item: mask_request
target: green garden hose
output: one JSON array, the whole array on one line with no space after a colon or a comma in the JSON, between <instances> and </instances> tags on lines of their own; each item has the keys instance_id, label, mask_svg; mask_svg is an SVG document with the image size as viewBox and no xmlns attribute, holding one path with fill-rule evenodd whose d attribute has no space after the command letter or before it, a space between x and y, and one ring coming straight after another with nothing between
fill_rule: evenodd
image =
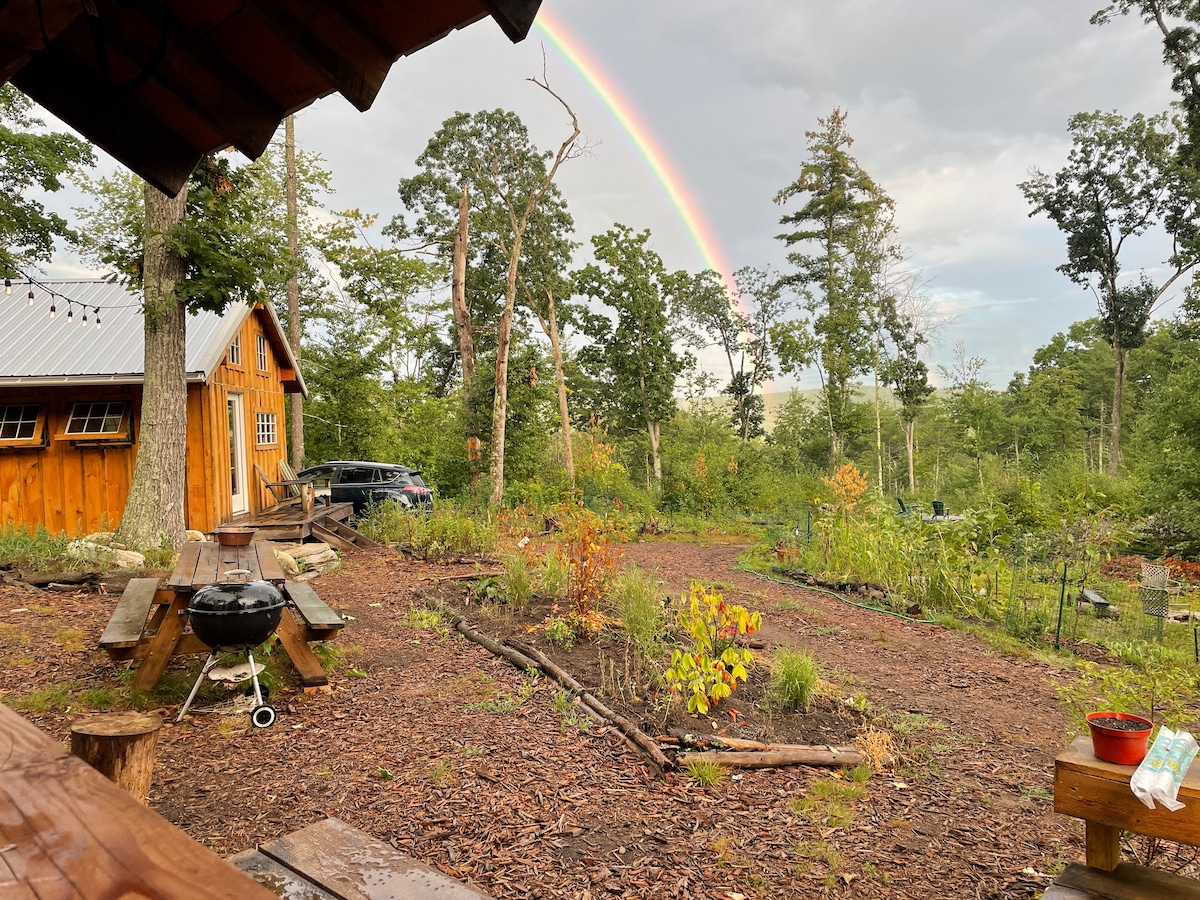
<instances>
[{"instance_id":1,"label":"green garden hose","mask_svg":"<svg viewBox=\"0 0 1200 900\"><path fill-rule=\"evenodd\" d=\"M827 589L778 578L756 571L739 562L736 568L753 576L779 584L796 587L825 594L854 607L895 617L904 620L920 624L936 624L937 620L930 617L918 618L865 604L856 603L833 591Z\"/></svg>"}]
</instances>

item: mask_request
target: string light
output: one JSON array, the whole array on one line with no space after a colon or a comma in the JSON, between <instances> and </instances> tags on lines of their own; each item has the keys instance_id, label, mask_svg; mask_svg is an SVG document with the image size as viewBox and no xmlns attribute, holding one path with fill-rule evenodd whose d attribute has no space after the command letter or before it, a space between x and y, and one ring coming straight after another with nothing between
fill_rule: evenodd
<instances>
[{"instance_id":1,"label":"string light","mask_svg":"<svg viewBox=\"0 0 1200 900\"><path fill-rule=\"evenodd\" d=\"M96 315L96 329L99 330L101 326L100 311L100 307L95 307L94 311Z\"/></svg>"},{"instance_id":2,"label":"string light","mask_svg":"<svg viewBox=\"0 0 1200 900\"><path fill-rule=\"evenodd\" d=\"M83 326L87 326L88 322L86 307L80 324Z\"/></svg>"},{"instance_id":3,"label":"string light","mask_svg":"<svg viewBox=\"0 0 1200 900\"><path fill-rule=\"evenodd\" d=\"M29 284L27 303L29 307L34 307L35 296L33 288L32 281L30 281Z\"/></svg>"},{"instance_id":4,"label":"string light","mask_svg":"<svg viewBox=\"0 0 1200 900\"><path fill-rule=\"evenodd\" d=\"M68 311L66 319L66 322L69 326L73 321L73 309L69 301Z\"/></svg>"},{"instance_id":5,"label":"string light","mask_svg":"<svg viewBox=\"0 0 1200 900\"><path fill-rule=\"evenodd\" d=\"M5 293L7 295L12 295L12 283L10 278L6 277L4 281Z\"/></svg>"},{"instance_id":6,"label":"string light","mask_svg":"<svg viewBox=\"0 0 1200 900\"><path fill-rule=\"evenodd\" d=\"M73 305L78 304L83 312L81 323L85 325L88 323L88 310L91 309L95 316L97 329L101 327L100 310L131 309L141 309L143 305L141 302L108 305L86 304L74 299L18 269L16 273L18 278L26 278L28 286L27 305L32 308L36 305L37 294L34 288L40 288L50 299L49 319L54 320L57 316L57 301L62 300L67 302L68 306L65 322L69 325L74 323ZM13 295L12 276L5 276L4 281L5 295ZM71 282L57 282L53 284L70 284ZM1 6L4 0L0 0Z\"/></svg>"},{"instance_id":7,"label":"string light","mask_svg":"<svg viewBox=\"0 0 1200 900\"><path fill-rule=\"evenodd\" d=\"M56 316L56 307L52 299L52 302L49 313L49 317L52 321Z\"/></svg>"}]
</instances>

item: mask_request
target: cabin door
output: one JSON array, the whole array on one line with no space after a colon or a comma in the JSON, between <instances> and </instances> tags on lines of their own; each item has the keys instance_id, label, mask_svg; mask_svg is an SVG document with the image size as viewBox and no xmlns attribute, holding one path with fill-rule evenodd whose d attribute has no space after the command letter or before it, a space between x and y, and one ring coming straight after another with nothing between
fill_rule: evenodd
<instances>
[{"instance_id":1,"label":"cabin door","mask_svg":"<svg viewBox=\"0 0 1200 900\"><path fill-rule=\"evenodd\" d=\"M231 511L234 515L249 512L247 483L245 420L243 398L241 394L227 394L230 469Z\"/></svg>"}]
</instances>

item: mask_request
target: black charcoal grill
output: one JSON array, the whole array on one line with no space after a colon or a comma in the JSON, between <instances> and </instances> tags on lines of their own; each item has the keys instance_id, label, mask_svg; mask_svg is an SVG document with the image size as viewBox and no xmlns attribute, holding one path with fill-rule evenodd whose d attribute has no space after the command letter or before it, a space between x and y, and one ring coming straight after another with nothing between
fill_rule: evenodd
<instances>
[{"instance_id":1,"label":"black charcoal grill","mask_svg":"<svg viewBox=\"0 0 1200 900\"><path fill-rule=\"evenodd\" d=\"M276 716L274 708L266 704L257 677L252 648L262 643L274 633L282 617L285 601L280 591L267 581L245 582L228 581L203 587L195 592L188 605L189 618L194 634L212 651L176 720L181 721L194 699L204 679L215 664L220 652L245 652L250 669L255 705L251 712L251 721L255 727L264 728L274 723ZM248 570L231 570L224 573L225 579L249 575Z\"/></svg>"}]
</instances>

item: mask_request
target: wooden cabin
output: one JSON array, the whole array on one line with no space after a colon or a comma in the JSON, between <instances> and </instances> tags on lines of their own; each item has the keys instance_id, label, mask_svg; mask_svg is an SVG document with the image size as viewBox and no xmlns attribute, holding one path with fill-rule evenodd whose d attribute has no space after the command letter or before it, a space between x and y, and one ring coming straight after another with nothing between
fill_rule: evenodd
<instances>
[{"instance_id":1,"label":"wooden cabin","mask_svg":"<svg viewBox=\"0 0 1200 900\"><path fill-rule=\"evenodd\" d=\"M97 280L15 285L12 296L0 295L6 351L0 354L0 527L14 525L76 535L115 528L120 522L133 473L140 422L144 344L140 297L119 286ZM285 394L307 391L277 315L270 306L233 303L222 316L206 311L188 317L186 357L187 405L187 457L185 511L187 527L205 532L241 514L257 514L275 503L254 466L277 480L280 460L286 460Z\"/></svg>"}]
</instances>

